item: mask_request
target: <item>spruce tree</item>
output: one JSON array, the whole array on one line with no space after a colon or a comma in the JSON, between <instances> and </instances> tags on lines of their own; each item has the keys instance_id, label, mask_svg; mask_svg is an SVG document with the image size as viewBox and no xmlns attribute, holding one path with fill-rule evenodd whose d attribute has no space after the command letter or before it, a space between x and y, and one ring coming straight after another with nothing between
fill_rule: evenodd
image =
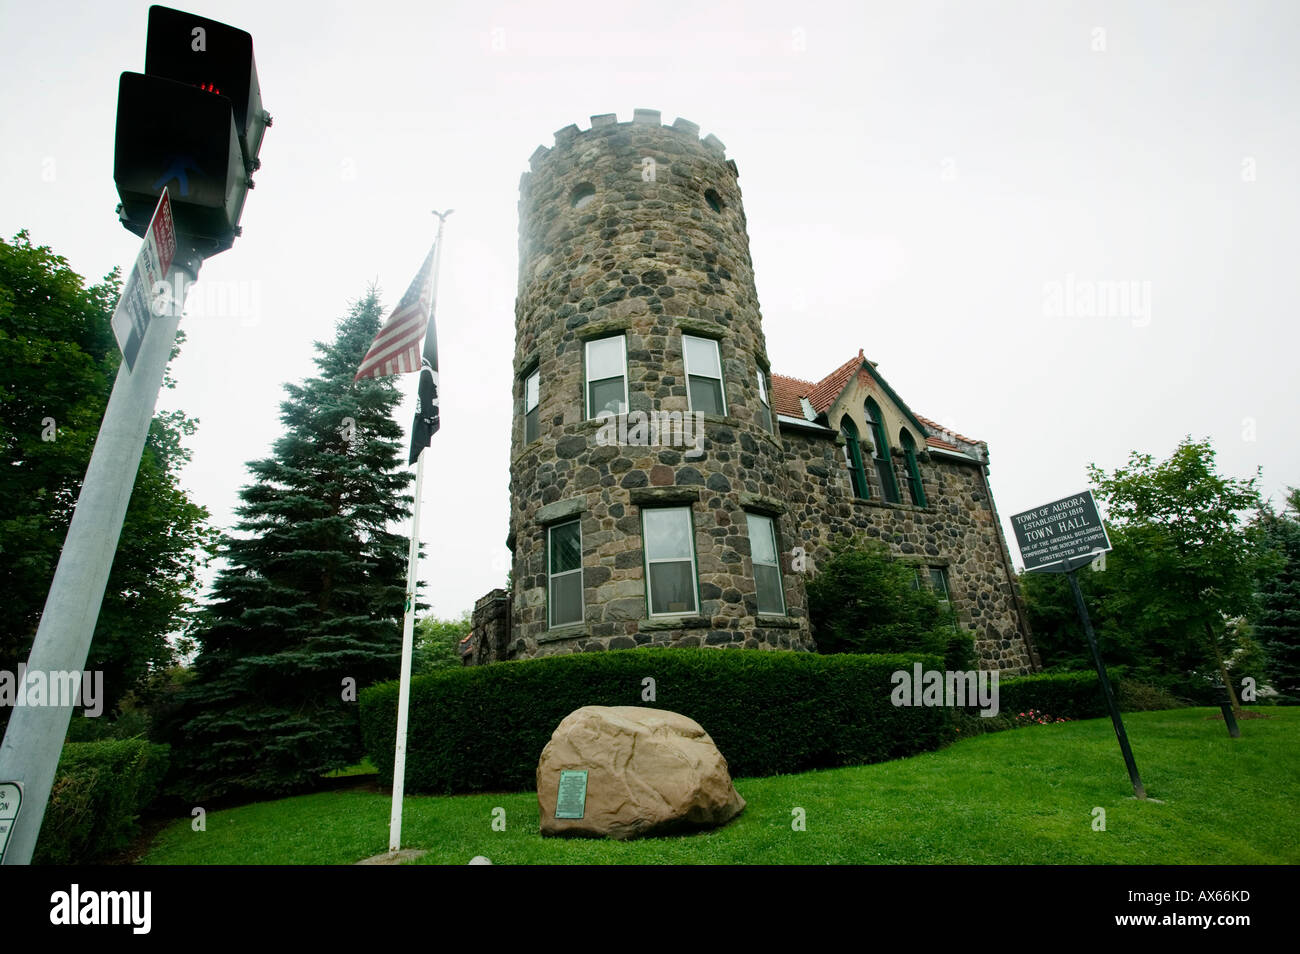
<instances>
[{"instance_id":1,"label":"spruce tree","mask_svg":"<svg viewBox=\"0 0 1300 954\"><path fill-rule=\"evenodd\" d=\"M1300 701L1300 489L1289 488L1286 507L1280 516L1266 510L1261 522L1264 533L1264 544L1273 555L1262 576L1256 618L1256 636L1269 659L1269 673L1274 688L1291 702Z\"/></svg>"},{"instance_id":2,"label":"spruce tree","mask_svg":"<svg viewBox=\"0 0 1300 954\"><path fill-rule=\"evenodd\" d=\"M287 388L280 417L287 430L268 458L248 464L255 481L242 490L236 532L224 539L221 555L227 561L214 583L213 598L195 634L199 647L195 677L178 714L177 757L181 790L194 795L285 793L309 788L325 773L357 762L362 752L354 689L398 676L408 539L388 529L411 512L403 433L392 414L401 397L393 378L352 380L381 323L381 306L373 288L339 323L333 344L316 343L319 375Z\"/></svg>"}]
</instances>

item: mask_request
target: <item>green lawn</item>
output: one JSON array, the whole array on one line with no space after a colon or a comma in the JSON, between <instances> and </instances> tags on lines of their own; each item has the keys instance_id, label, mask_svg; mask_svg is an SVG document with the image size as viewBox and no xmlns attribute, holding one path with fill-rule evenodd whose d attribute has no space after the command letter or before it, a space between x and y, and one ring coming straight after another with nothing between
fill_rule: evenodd
<instances>
[{"instance_id":1,"label":"green lawn","mask_svg":"<svg viewBox=\"0 0 1300 954\"><path fill-rule=\"evenodd\" d=\"M480 854L499 864L636 863L1126 864L1294 864L1300 861L1300 709L1271 708L1270 718L1243 721L1241 739L1229 740L1222 722L1206 719L1218 710L1192 709L1128 714L1124 720L1151 802L1135 800L1108 719L1038 726L969 738L944 750L890 763L736 781L749 806L724 829L696 835L625 842L540 838L537 798L533 792L451 797L407 797L402 846L429 849L420 863L463 863ZM368 791L338 791L266 802L209 814L206 832L193 832L187 817L160 832L142 864L345 864L380 853L387 847L389 797ZM793 808L806 812L806 831L792 831ZM1092 830L1095 807L1105 808L1106 831ZM493 809L505 809L506 831L492 829Z\"/></svg>"}]
</instances>

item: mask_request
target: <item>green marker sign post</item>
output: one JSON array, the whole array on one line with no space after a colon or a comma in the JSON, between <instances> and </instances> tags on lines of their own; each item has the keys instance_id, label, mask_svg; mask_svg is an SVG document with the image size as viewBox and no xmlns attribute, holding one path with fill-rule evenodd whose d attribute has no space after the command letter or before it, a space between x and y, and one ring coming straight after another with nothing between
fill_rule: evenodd
<instances>
[{"instance_id":1,"label":"green marker sign post","mask_svg":"<svg viewBox=\"0 0 1300 954\"><path fill-rule=\"evenodd\" d=\"M1069 581L1099 679L1135 795L1139 800L1147 798L1118 708L1113 689L1103 662L1076 575L1077 570L1112 548L1091 493L1086 491L1013 516L1011 520L1026 571L1065 573Z\"/></svg>"}]
</instances>

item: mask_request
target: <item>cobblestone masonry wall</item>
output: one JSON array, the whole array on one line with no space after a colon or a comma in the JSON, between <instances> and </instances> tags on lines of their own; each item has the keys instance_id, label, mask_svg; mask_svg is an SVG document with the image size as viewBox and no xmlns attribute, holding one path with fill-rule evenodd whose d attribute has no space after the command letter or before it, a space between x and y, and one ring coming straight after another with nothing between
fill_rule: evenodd
<instances>
[{"instance_id":1,"label":"cobblestone masonry wall","mask_svg":"<svg viewBox=\"0 0 1300 954\"><path fill-rule=\"evenodd\" d=\"M756 421L758 367L768 367L735 163L727 161L721 143L684 120L665 127L655 112L638 110L632 123L616 123L613 116L595 117L590 131L560 130L554 150L538 150L521 184L519 292L516 305L515 426L512 442L513 655L540 655L649 645L811 649L802 587L786 565L783 577L787 614L759 617L745 514L747 507L775 514L782 491L782 445ZM682 333L718 340L727 414L707 416L702 454L690 457L695 445L679 440L676 446L603 446L598 437L601 421L584 419L584 342L596 337L625 335L630 411L688 412ZM698 568L699 614L689 617L648 617L640 513L651 506L690 506ZM547 627L546 527L577 516L582 532L584 622L566 627ZM540 371L540 437L524 446L524 380L534 367ZM795 528L779 518L783 539Z\"/></svg>"},{"instance_id":2,"label":"cobblestone masonry wall","mask_svg":"<svg viewBox=\"0 0 1300 954\"><path fill-rule=\"evenodd\" d=\"M997 669L1009 674L1029 672L1037 668L1028 640L1004 542L980 464L923 453L918 463L928 507L883 503L876 473L867 473L873 499L855 499L840 440L787 432L782 438L787 452L788 503L799 537L792 544L805 548L809 573L829 556L829 545L843 534L858 534L887 543L897 559L922 567L942 567L946 571L952 604L962 627L973 633L980 668ZM893 456L895 479L901 489L907 483L898 452Z\"/></svg>"},{"instance_id":3,"label":"cobblestone masonry wall","mask_svg":"<svg viewBox=\"0 0 1300 954\"><path fill-rule=\"evenodd\" d=\"M1033 666L1016 614L1015 594L996 549L1003 545L977 463L926 461L922 468L932 506L924 509L853 500L841 449L830 436L771 435L760 422L757 371L769 370L735 163L726 159L723 144L683 119L664 127L657 112L638 109L631 124L598 115L587 132L571 126L556 133L554 149L538 148L521 182L510 532L513 581L509 647L497 659L655 645L811 650L814 646L809 630L802 576L792 567L792 549L802 545L814 568L834 535L852 529L886 540L900 557L947 568L958 617L975 632L982 665L1017 671ZM622 335L626 342L629 408L634 412L688 412L682 333L718 340L727 413L705 417L702 454L687 439L670 446L609 445L600 439L603 421L586 419L583 346L591 339ZM690 507L698 572L698 616L650 617L647 606L641 513L656 505ZM581 526L583 621L559 627L548 626L547 528L576 518ZM771 515L776 525L786 614L759 616L745 512ZM539 371L538 437L524 443L525 380Z\"/></svg>"}]
</instances>

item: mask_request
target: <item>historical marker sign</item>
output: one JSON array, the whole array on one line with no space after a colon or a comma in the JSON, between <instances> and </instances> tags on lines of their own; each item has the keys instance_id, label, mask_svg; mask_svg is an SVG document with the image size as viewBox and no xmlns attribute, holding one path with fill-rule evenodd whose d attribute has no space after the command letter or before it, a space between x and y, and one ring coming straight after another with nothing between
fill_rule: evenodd
<instances>
[{"instance_id":1,"label":"historical marker sign","mask_svg":"<svg viewBox=\"0 0 1300 954\"><path fill-rule=\"evenodd\" d=\"M1048 504L1036 509L1013 515L1011 521L1026 571L1040 570L1063 563L1071 558L1108 551L1111 547L1091 492L1087 490Z\"/></svg>"},{"instance_id":2,"label":"historical marker sign","mask_svg":"<svg viewBox=\"0 0 1300 954\"><path fill-rule=\"evenodd\" d=\"M20 808L22 799L22 791L21 784L17 782L0 783L0 863L2 863L12 830Z\"/></svg>"},{"instance_id":3,"label":"historical marker sign","mask_svg":"<svg viewBox=\"0 0 1300 954\"><path fill-rule=\"evenodd\" d=\"M582 819L584 815L588 774L588 770L562 770L560 776L555 814L555 819Z\"/></svg>"},{"instance_id":4,"label":"historical marker sign","mask_svg":"<svg viewBox=\"0 0 1300 954\"><path fill-rule=\"evenodd\" d=\"M164 188L144 238L135 265L129 276L111 320L112 328L129 370L133 370L136 358L154 312L153 308L155 284L165 281L176 251L176 236L169 195Z\"/></svg>"}]
</instances>

